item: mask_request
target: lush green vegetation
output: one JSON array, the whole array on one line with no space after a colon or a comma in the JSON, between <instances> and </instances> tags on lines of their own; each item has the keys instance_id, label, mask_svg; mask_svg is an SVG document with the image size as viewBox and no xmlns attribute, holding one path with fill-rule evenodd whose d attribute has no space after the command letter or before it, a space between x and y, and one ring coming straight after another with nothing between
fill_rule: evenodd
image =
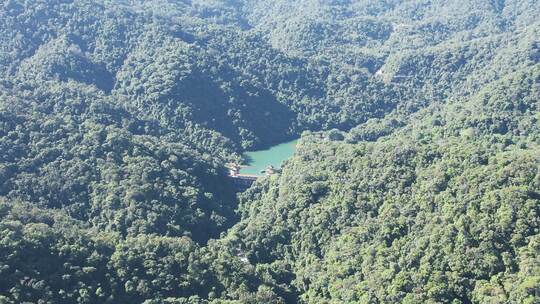
<instances>
[{"instance_id":1,"label":"lush green vegetation","mask_svg":"<svg viewBox=\"0 0 540 304\"><path fill-rule=\"evenodd\" d=\"M316 135L305 136L297 155L291 159L281 175L272 178L245 193L242 197L242 220L223 241L226 247L238 250L256 266L288 270L273 276L273 284L293 287L305 302L412 303L430 302L535 303L538 299L540 204L540 152L537 119L540 96L540 70L537 66L529 73L511 75L464 102L448 104L444 109L428 109L407 129L373 143L347 143L343 140L330 143ZM528 96L513 100L512 96Z\"/></svg>"},{"instance_id":2,"label":"lush green vegetation","mask_svg":"<svg viewBox=\"0 0 540 304\"><path fill-rule=\"evenodd\" d=\"M226 0L208 1L8 0L0 6L0 303L540 303L540 4L524 0L482 0L428 1L416 0L292 1ZM283 166L283 172L257 181L247 192L238 195L226 175L225 163L240 161L242 151L281 143L302 134L297 153Z\"/></svg>"}]
</instances>

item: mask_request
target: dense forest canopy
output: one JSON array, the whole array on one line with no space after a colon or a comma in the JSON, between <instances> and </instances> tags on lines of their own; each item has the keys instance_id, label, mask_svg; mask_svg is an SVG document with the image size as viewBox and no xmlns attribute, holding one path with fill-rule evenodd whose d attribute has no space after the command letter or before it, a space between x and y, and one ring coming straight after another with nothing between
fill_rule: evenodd
<instances>
[{"instance_id":1,"label":"dense forest canopy","mask_svg":"<svg viewBox=\"0 0 540 304\"><path fill-rule=\"evenodd\" d=\"M536 0L383 0L286 0L113 0L8 0L0 5L0 303L540 303L540 2ZM243 151L267 147L301 136L295 155L284 163L282 172L257 180L249 190L240 194L227 174L226 163L241 163Z\"/></svg>"}]
</instances>

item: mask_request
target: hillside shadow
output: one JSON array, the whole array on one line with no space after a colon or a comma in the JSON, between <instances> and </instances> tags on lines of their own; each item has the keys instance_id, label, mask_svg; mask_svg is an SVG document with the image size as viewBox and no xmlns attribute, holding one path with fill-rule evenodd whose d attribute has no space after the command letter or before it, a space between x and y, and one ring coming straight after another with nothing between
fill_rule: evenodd
<instances>
[{"instance_id":1,"label":"hillside shadow","mask_svg":"<svg viewBox=\"0 0 540 304\"><path fill-rule=\"evenodd\" d=\"M229 70L224 73L210 74L206 71L195 71L178 89L182 100L188 104L193 111L193 120L202 125L220 132L224 135L242 144L243 148L253 149L270 146L284 141L290 137L289 130L296 116L287 106L279 102L271 92L263 88L257 87L246 81L238 82L239 77Z\"/></svg>"}]
</instances>

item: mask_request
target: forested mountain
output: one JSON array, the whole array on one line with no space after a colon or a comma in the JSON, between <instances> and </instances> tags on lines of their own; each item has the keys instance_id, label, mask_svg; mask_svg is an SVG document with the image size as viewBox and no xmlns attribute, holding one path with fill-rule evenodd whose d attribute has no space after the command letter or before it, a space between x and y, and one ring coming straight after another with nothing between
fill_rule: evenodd
<instances>
[{"instance_id":1,"label":"forested mountain","mask_svg":"<svg viewBox=\"0 0 540 304\"><path fill-rule=\"evenodd\" d=\"M242 196L242 220L223 241L227 247L238 250L258 267L276 268L287 271L276 276L276 283L295 286L304 301L312 303L334 302L361 303L389 302L393 303L450 302L517 303L537 301L539 264L538 240L540 205L540 156L537 119L540 94L540 70L537 66L531 73L512 74L489 89L459 104L460 109L437 109L415 121L408 129L375 142L346 143L337 136L322 139L314 135L306 136L297 154L286 166L282 175L252 189ZM527 96L519 101L511 96ZM443 107L455 108L454 103Z\"/></svg>"},{"instance_id":2,"label":"forested mountain","mask_svg":"<svg viewBox=\"0 0 540 304\"><path fill-rule=\"evenodd\" d=\"M540 303L540 2L536 0L475 0L427 1L420 0L348 1L312 0L283 1L239 0L82 0L9 0L0 5L0 303ZM224 168L228 162L240 162L245 150L266 147L301 136L295 155L284 164L282 172L260 179L244 193L237 193Z\"/></svg>"}]
</instances>

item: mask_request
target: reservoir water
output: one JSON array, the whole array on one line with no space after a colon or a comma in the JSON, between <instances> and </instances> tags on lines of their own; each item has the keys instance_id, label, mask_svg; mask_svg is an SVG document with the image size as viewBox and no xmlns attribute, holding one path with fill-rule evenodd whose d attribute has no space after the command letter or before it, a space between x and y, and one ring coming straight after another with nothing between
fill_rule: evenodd
<instances>
[{"instance_id":1,"label":"reservoir water","mask_svg":"<svg viewBox=\"0 0 540 304\"><path fill-rule=\"evenodd\" d=\"M289 142L283 143L272 147L266 150L253 151L244 153L244 157L247 162L246 167L241 168L240 172L241 174L258 175L264 175L260 172L264 170L270 165L276 168L280 168L282 163L287 159L292 156L296 148L296 144L298 140L294 140Z\"/></svg>"}]
</instances>

